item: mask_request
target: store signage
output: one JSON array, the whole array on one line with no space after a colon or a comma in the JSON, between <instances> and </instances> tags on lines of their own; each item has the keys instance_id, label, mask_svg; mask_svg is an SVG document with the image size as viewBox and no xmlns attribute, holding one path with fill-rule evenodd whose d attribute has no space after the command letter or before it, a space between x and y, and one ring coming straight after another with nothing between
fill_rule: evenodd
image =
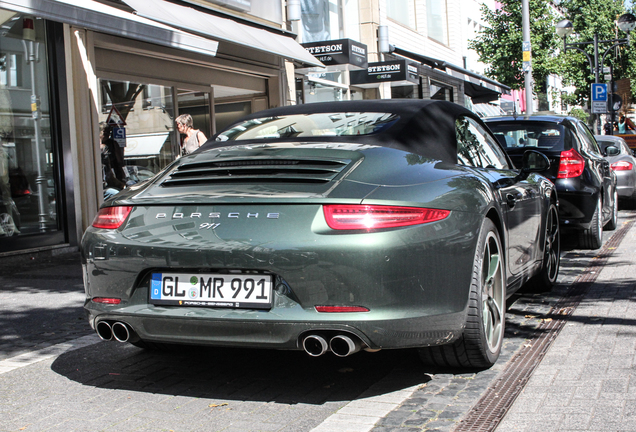
<instances>
[{"instance_id":1,"label":"store signage","mask_svg":"<svg viewBox=\"0 0 636 432\"><path fill-rule=\"evenodd\" d=\"M367 46L358 42L348 39L335 40L305 43L301 44L307 51L327 66L332 65L341 65L350 64L362 68L366 68L368 64L367 55Z\"/></svg>"},{"instance_id":2,"label":"store signage","mask_svg":"<svg viewBox=\"0 0 636 432\"><path fill-rule=\"evenodd\" d=\"M403 85L413 84L414 85L419 83L418 76L418 69L416 64L409 63L405 60L397 60L393 61L370 63L366 70L354 71L350 71L350 79L351 85L370 84L385 82L389 82L404 81Z\"/></svg>"}]
</instances>

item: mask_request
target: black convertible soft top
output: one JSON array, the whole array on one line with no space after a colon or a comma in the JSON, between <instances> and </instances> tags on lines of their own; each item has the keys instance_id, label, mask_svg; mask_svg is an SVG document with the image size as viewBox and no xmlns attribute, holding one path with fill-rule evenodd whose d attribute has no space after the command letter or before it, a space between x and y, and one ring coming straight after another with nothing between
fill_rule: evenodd
<instances>
[{"instance_id":1,"label":"black convertible soft top","mask_svg":"<svg viewBox=\"0 0 636 432\"><path fill-rule=\"evenodd\" d=\"M346 101L314 103L275 108L256 112L241 119L239 123L253 119L265 118L298 114L323 113L341 113L362 112L393 113L399 115L399 120L389 127L377 133L366 135L290 138L263 138L251 140L231 141L216 141L217 134L205 143L198 151L203 151L219 147L271 142L350 142L394 148L449 163L457 163L457 145L455 120L460 116L471 117L483 125L478 116L471 111L455 103L437 100L401 99L380 100ZM225 130L230 129L238 123L235 123Z\"/></svg>"}]
</instances>

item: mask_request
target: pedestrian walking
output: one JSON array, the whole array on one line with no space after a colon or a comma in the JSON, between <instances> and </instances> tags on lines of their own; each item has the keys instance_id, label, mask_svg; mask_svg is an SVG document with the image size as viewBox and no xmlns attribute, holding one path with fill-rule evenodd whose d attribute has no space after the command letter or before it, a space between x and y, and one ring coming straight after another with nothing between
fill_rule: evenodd
<instances>
[{"instance_id":1,"label":"pedestrian walking","mask_svg":"<svg viewBox=\"0 0 636 432\"><path fill-rule=\"evenodd\" d=\"M191 114L182 114L175 119L177 129L181 135L185 135L181 143L181 155L184 156L191 153L200 147L207 139L205 135L202 131L193 128L193 120Z\"/></svg>"}]
</instances>

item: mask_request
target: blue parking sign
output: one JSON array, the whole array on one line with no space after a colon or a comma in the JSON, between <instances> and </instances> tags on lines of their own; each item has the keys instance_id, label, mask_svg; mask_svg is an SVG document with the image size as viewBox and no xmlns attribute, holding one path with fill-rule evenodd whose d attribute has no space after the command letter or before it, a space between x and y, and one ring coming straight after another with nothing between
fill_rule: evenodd
<instances>
[{"instance_id":1,"label":"blue parking sign","mask_svg":"<svg viewBox=\"0 0 636 432\"><path fill-rule=\"evenodd\" d=\"M608 96L607 88L607 84L603 83L593 83L592 86L592 102L607 102Z\"/></svg>"}]
</instances>

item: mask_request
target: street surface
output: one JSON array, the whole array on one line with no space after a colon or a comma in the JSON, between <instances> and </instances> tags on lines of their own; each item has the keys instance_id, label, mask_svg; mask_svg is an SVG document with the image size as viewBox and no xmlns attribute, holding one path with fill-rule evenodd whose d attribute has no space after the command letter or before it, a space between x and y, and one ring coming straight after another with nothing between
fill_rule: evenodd
<instances>
[{"instance_id":1,"label":"street surface","mask_svg":"<svg viewBox=\"0 0 636 432\"><path fill-rule=\"evenodd\" d=\"M481 398L489 392L515 356L532 345L543 325L551 319L546 317L585 269L589 269L600 252L572 249L572 242L565 236L559 284L552 292L515 297L508 311L505 344L500 360L492 369L473 373L456 373L422 367L414 350L362 352L343 359L330 355L312 358L301 352L186 347L175 351L147 351L128 344L100 341L85 321L82 307L84 296L78 253L16 263L0 269L0 431L242 431L433 431L461 431L462 423ZM548 361L546 356L527 385L534 389L533 398L523 391L516 403L497 430L555 430L557 412L539 418L546 423L532 424L538 406L549 408L548 397L539 398L536 393L548 385L548 373L541 369ZM617 232L636 216L636 211L621 210ZM634 276L615 271L623 287L633 287ZM628 349L622 359L633 367L633 337ZM620 289L605 286L603 294L620 296ZM617 248L608 248L606 266L617 265L610 254ZM589 413L587 427L595 425L593 415ZM614 232L604 232L604 242L609 241ZM561 430L606 430L602 429L568 429L564 426ZM633 330L623 330L626 336L633 335ZM636 429L621 429L619 423L612 431Z\"/></svg>"}]
</instances>

